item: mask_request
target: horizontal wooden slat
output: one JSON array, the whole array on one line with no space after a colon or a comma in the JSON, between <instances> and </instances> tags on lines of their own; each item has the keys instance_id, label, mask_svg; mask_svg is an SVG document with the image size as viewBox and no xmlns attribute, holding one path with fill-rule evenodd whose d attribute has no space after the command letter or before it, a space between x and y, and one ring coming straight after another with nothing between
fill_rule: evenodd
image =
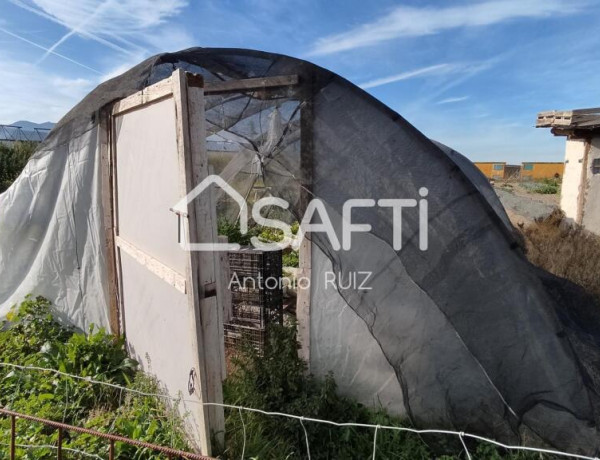
<instances>
[{"instance_id":1,"label":"horizontal wooden slat","mask_svg":"<svg viewBox=\"0 0 600 460\"><path fill-rule=\"evenodd\" d=\"M545 128L543 127L569 128L573 129L582 128L588 129L600 126L600 108L590 108L588 109L580 109L565 111L547 111L538 113L536 123L536 127Z\"/></svg>"},{"instance_id":2,"label":"horizontal wooden slat","mask_svg":"<svg viewBox=\"0 0 600 460\"><path fill-rule=\"evenodd\" d=\"M299 79L297 75L287 75L285 76L280 76L244 79L237 79L215 82L205 82L204 90L205 94L226 92L239 91L254 91L269 88L288 86L293 86L299 84Z\"/></svg>"},{"instance_id":3,"label":"horizontal wooden slat","mask_svg":"<svg viewBox=\"0 0 600 460\"><path fill-rule=\"evenodd\" d=\"M185 295L187 291L186 287L186 278L182 275L172 269L141 250L119 236L116 236L116 241L117 247L133 258L139 263L160 278Z\"/></svg>"},{"instance_id":4,"label":"horizontal wooden slat","mask_svg":"<svg viewBox=\"0 0 600 460\"><path fill-rule=\"evenodd\" d=\"M139 108L147 104L172 96L173 90L172 79L169 77L143 89L134 94L115 103L112 110L112 115L116 116L133 109Z\"/></svg>"}]
</instances>

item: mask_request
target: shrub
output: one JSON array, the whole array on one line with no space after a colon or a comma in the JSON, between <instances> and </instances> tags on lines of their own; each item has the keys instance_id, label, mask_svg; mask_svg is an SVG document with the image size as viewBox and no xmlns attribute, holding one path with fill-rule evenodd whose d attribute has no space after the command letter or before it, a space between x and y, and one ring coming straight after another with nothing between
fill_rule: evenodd
<instances>
[{"instance_id":1,"label":"shrub","mask_svg":"<svg viewBox=\"0 0 600 460\"><path fill-rule=\"evenodd\" d=\"M556 275L569 280L581 286L600 300L600 237L584 230L581 226L567 222L561 210L556 210L547 217L538 219L532 224L525 227L523 231L525 238L527 257L534 264Z\"/></svg>"},{"instance_id":2,"label":"shrub","mask_svg":"<svg viewBox=\"0 0 600 460\"><path fill-rule=\"evenodd\" d=\"M306 365L298 356L298 344L296 340L296 325L286 326L271 325L262 355L249 346L243 346L240 351L233 359L232 371L224 383L224 398L226 403L264 410L339 422L351 422L376 425L403 426L403 421L386 413L383 409L377 410L370 409L351 399L338 395L332 374L321 380L306 373ZM228 411L226 419L226 449L221 454L224 459L239 459L245 446L245 458L268 459L308 459L304 428L299 420L248 412ZM304 422L310 445L310 459L345 459L372 458L374 434L373 428L339 427L311 422ZM379 430L377 438L377 459L452 459L465 458L461 444L454 438L434 439L399 431ZM470 443L470 449L476 458L495 459L510 458L533 459L539 456L519 454L512 455L501 452L489 444ZM436 453L441 445L452 454L439 457ZM436 450L430 448L423 439L435 442Z\"/></svg>"},{"instance_id":3,"label":"shrub","mask_svg":"<svg viewBox=\"0 0 600 460\"><path fill-rule=\"evenodd\" d=\"M227 403L266 410L336 421L393 425L401 422L380 411L371 411L353 400L339 396L336 392L336 385L331 375L322 381L306 374L306 365L298 356L298 347L295 336L295 326L279 326L273 325L269 332L262 356L250 347L245 347L233 360L233 372L224 383L224 397ZM292 419L242 412L247 435L245 450L247 458L266 458L296 459L307 458L305 434L301 422ZM371 458L373 447L373 430L350 427L337 427L304 422L309 439L311 459L322 459ZM389 458L431 459L430 451L420 438L403 433L382 430L378 435L378 452L382 459L393 452L394 456ZM238 412L230 412L226 419L226 441L227 449L223 454L225 458L239 458L244 444L242 421Z\"/></svg>"},{"instance_id":4,"label":"shrub","mask_svg":"<svg viewBox=\"0 0 600 460\"><path fill-rule=\"evenodd\" d=\"M0 144L0 193L4 192L14 181L20 174L37 147L37 143L26 141L21 141L10 145Z\"/></svg>"},{"instance_id":5,"label":"shrub","mask_svg":"<svg viewBox=\"0 0 600 460\"><path fill-rule=\"evenodd\" d=\"M237 243L241 245L250 245L252 236L257 236L262 242L280 242L283 238L283 232L278 229L267 227L254 226L250 228L247 234L243 235L240 230L239 222L231 222L225 219L218 220L218 235L227 236L230 243ZM283 266L290 267L299 267L299 255L297 251L287 247L283 252L282 258ZM297 234L299 227L298 221L291 225L292 234Z\"/></svg>"},{"instance_id":6,"label":"shrub","mask_svg":"<svg viewBox=\"0 0 600 460\"><path fill-rule=\"evenodd\" d=\"M540 182L536 184L536 186L531 190L535 193L544 194L558 194L560 191L560 187L561 185L558 179L551 178L553 179L546 178Z\"/></svg>"}]
</instances>

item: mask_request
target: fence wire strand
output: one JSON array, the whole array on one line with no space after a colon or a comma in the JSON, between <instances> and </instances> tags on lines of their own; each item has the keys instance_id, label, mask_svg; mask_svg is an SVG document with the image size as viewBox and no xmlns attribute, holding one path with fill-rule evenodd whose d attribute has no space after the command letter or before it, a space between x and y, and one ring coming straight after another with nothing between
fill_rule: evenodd
<instances>
[{"instance_id":1,"label":"fence wire strand","mask_svg":"<svg viewBox=\"0 0 600 460\"><path fill-rule=\"evenodd\" d=\"M377 430L390 430L411 433L419 435L428 434L438 434L458 437L462 444L469 460L471 460L471 456L467 448L464 437L493 445L511 451L518 451L539 453L583 460L600 460L600 458L542 448L523 446L514 446L481 436L469 433L437 429L420 429L405 427L379 425L350 422L338 422L278 412L266 411L259 409L227 404L184 399L163 394L145 392L102 381L95 380L88 377L79 376L53 369L36 366L25 366L8 363L0 363L0 367L31 371L46 372L87 382L91 384L102 385L141 396L161 398L175 403L182 402L207 406L215 406L233 410L250 412L277 417L284 417L300 421L305 433L308 457L310 459L310 451L308 434L304 422L317 423L340 427L349 427L366 428L375 430L374 442L376 442ZM244 441L244 452L246 441L246 432L245 425L243 425ZM376 445L372 453L376 454Z\"/></svg>"},{"instance_id":2,"label":"fence wire strand","mask_svg":"<svg viewBox=\"0 0 600 460\"><path fill-rule=\"evenodd\" d=\"M89 453L76 449L62 446L61 449L62 451L69 452L80 455L99 460L106 460L98 455ZM49 449L58 450L58 447L54 445L39 445L21 444L15 443L15 447L18 448L31 450L34 449ZM7 447L12 446L9 444L0 442L0 445Z\"/></svg>"},{"instance_id":3,"label":"fence wire strand","mask_svg":"<svg viewBox=\"0 0 600 460\"><path fill-rule=\"evenodd\" d=\"M380 427L381 426L377 425L374 431L373 448L373 452L372 459L375 460L376 460L377 441L377 435Z\"/></svg>"},{"instance_id":4,"label":"fence wire strand","mask_svg":"<svg viewBox=\"0 0 600 460\"><path fill-rule=\"evenodd\" d=\"M472 458L469 451L464 439L464 433L461 432L459 435L460 440L464 449L468 460L472 460Z\"/></svg>"},{"instance_id":5,"label":"fence wire strand","mask_svg":"<svg viewBox=\"0 0 600 460\"><path fill-rule=\"evenodd\" d=\"M239 412L240 418L242 424L243 436L243 442L241 460L244 460L245 456L246 442L246 438L247 434L246 431L246 427L243 416L242 410L243 409L239 408Z\"/></svg>"}]
</instances>

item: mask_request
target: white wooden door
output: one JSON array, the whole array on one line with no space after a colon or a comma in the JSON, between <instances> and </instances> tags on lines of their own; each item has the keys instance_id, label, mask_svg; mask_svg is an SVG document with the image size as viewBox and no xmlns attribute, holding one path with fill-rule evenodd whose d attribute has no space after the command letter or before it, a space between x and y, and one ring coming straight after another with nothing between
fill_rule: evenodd
<instances>
[{"instance_id":1,"label":"white wooden door","mask_svg":"<svg viewBox=\"0 0 600 460\"><path fill-rule=\"evenodd\" d=\"M171 77L116 103L113 108L111 122L111 149L115 259L121 326L131 353L148 373L155 376L172 398L182 398L177 409L184 418L187 432L202 453L209 455L211 434L223 430L222 408L203 406L204 402L222 402L220 358L222 347L214 314L217 310L216 298L205 298L205 285L215 281L217 254L200 254L184 250L178 241L183 237L189 241L216 233L206 197L198 198L183 216L174 214L172 207L207 175L206 154L204 143L204 116L202 78L177 70ZM204 330L203 322L212 329Z\"/></svg>"}]
</instances>

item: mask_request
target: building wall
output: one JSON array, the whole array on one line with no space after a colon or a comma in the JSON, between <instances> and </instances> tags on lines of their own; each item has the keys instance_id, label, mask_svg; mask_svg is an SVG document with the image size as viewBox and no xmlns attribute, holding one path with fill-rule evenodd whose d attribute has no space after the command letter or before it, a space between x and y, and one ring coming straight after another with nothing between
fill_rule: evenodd
<instances>
[{"instance_id":1,"label":"building wall","mask_svg":"<svg viewBox=\"0 0 600 460\"><path fill-rule=\"evenodd\" d=\"M586 168L585 181L583 188L585 195L585 200L583 201L582 220L583 226L590 231L600 235L600 168L594 168L594 160L600 161L600 136L592 137L589 147L587 159L585 163Z\"/></svg>"},{"instance_id":2,"label":"building wall","mask_svg":"<svg viewBox=\"0 0 600 460\"><path fill-rule=\"evenodd\" d=\"M557 163L553 162L549 163L537 162L523 162L521 169L521 178L534 180L537 179L551 178L556 177L557 173L561 177L563 177L565 167L564 163Z\"/></svg>"},{"instance_id":3,"label":"building wall","mask_svg":"<svg viewBox=\"0 0 600 460\"><path fill-rule=\"evenodd\" d=\"M580 186L582 178L583 164L586 146L586 141L579 139L569 139L566 141L565 158L565 168L562 182L561 193L561 198L560 205L567 218L577 221L578 217L579 201Z\"/></svg>"},{"instance_id":4,"label":"building wall","mask_svg":"<svg viewBox=\"0 0 600 460\"><path fill-rule=\"evenodd\" d=\"M474 162L475 166L489 179L504 179L504 174L505 162Z\"/></svg>"}]
</instances>

